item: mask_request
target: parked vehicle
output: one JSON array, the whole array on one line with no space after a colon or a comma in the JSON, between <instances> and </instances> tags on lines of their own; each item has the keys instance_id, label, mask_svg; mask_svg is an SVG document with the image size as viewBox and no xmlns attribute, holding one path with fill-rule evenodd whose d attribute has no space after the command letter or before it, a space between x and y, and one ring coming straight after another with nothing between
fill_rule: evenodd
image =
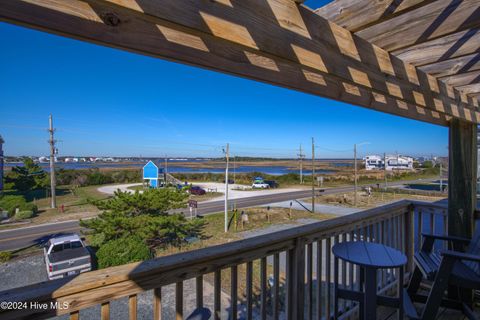
<instances>
[{"instance_id":1,"label":"parked vehicle","mask_svg":"<svg viewBox=\"0 0 480 320\"><path fill-rule=\"evenodd\" d=\"M202 188L198 186L193 186L189 188L189 193L193 195L202 195L206 194L206 191Z\"/></svg>"},{"instance_id":2,"label":"parked vehicle","mask_svg":"<svg viewBox=\"0 0 480 320\"><path fill-rule=\"evenodd\" d=\"M265 180L264 182L268 184L270 188L278 188L279 186L279 185L276 181L272 180Z\"/></svg>"},{"instance_id":3,"label":"parked vehicle","mask_svg":"<svg viewBox=\"0 0 480 320\"><path fill-rule=\"evenodd\" d=\"M81 239L76 233L71 235L68 235L51 238L44 246L44 256L46 265L47 275L50 280L62 278L69 276L76 275L80 273L89 271L92 269L91 256L89 251Z\"/></svg>"},{"instance_id":4,"label":"parked vehicle","mask_svg":"<svg viewBox=\"0 0 480 320\"><path fill-rule=\"evenodd\" d=\"M253 182L252 187L253 188L266 189L270 188L270 185L267 183L263 181L257 180Z\"/></svg>"}]
</instances>

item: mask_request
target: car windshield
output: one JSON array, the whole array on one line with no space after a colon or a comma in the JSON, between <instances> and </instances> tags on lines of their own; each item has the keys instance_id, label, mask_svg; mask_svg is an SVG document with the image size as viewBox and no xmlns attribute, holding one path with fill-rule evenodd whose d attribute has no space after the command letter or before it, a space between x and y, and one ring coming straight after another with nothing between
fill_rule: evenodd
<instances>
[{"instance_id":1,"label":"car windshield","mask_svg":"<svg viewBox=\"0 0 480 320\"><path fill-rule=\"evenodd\" d=\"M67 249L73 249L82 247L82 243L79 241L75 241L71 242L67 242L55 245L53 247L51 251L52 253L56 253Z\"/></svg>"}]
</instances>

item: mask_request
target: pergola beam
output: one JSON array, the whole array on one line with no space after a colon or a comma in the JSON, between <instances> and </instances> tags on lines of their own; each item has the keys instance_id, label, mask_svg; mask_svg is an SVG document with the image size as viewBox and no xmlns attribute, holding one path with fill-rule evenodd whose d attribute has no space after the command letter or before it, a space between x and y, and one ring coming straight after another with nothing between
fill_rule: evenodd
<instances>
[{"instance_id":1,"label":"pergola beam","mask_svg":"<svg viewBox=\"0 0 480 320\"><path fill-rule=\"evenodd\" d=\"M387 112L434 123L446 123L450 116L476 122L480 119L480 114L471 106L455 99L454 90L375 46L315 14L310 10L289 0L256 0L205 2L187 1L117 0L102 1L56 0L39 0L34 2L18 0L5 0L0 3L0 17L9 21L72 37L242 76Z\"/></svg>"},{"instance_id":2,"label":"pergola beam","mask_svg":"<svg viewBox=\"0 0 480 320\"><path fill-rule=\"evenodd\" d=\"M480 93L480 83L476 83L467 85L463 86L460 86L456 88L456 89L465 94L468 95Z\"/></svg>"},{"instance_id":3,"label":"pergola beam","mask_svg":"<svg viewBox=\"0 0 480 320\"><path fill-rule=\"evenodd\" d=\"M464 56L456 58L446 60L435 63L430 64L419 67L419 69L435 77L444 77L467 72L478 70L480 70L480 53L475 53Z\"/></svg>"},{"instance_id":4,"label":"pergola beam","mask_svg":"<svg viewBox=\"0 0 480 320\"><path fill-rule=\"evenodd\" d=\"M403 1L389 0L385 1L371 0L335 0L315 10L317 14L353 32L360 30L374 23L378 23L387 20L400 14L403 14L416 8L434 1L435 0L407 0Z\"/></svg>"},{"instance_id":5,"label":"pergola beam","mask_svg":"<svg viewBox=\"0 0 480 320\"><path fill-rule=\"evenodd\" d=\"M471 28L475 28L480 26L480 2L477 0L438 0L409 12L391 19L371 26L356 33L359 36L389 51L396 50L418 44Z\"/></svg>"},{"instance_id":6,"label":"pergola beam","mask_svg":"<svg viewBox=\"0 0 480 320\"><path fill-rule=\"evenodd\" d=\"M461 73L454 75L440 78L440 81L441 80L450 85L454 87L458 87L480 82L480 71L473 71L471 72Z\"/></svg>"},{"instance_id":7,"label":"pergola beam","mask_svg":"<svg viewBox=\"0 0 480 320\"><path fill-rule=\"evenodd\" d=\"M421 66L442 61L475 53L480 53L480 28L476 28L459 32L440 38L425 42L399 50L394 51L391 53L406 62L416 66Z\"/></svg>"}]
</instances>

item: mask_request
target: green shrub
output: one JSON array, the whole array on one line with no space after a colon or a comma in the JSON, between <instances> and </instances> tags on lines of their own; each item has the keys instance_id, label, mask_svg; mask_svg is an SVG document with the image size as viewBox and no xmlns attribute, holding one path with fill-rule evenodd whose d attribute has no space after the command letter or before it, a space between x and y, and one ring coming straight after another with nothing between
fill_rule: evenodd
<instances>
[{"instance_id":1,"label":"green shrub","mask_svg":"<svg viewBox=\"0 0 480 320\"><path fill-rule=\"evenodd\" d=\"M1 209L9 212L9 216L13 216L15 214L16 208L19 208L27 204L25 199L23 196L17 195L7 195L0 198L0 207Z\"/></svg>"},{"instance_id":2,"label":"green shrub","mask_svg":"<svg viewBox=\"0 0 480 320\"><path fill-rule=\"evenodd\" d=\"M26 204L22 204L19 208L20 211L31 211L35 214L36 213L38 213L38 208L35 204L31 203L24 203Z\"/></svg>"},{"instance_id":3,"label":"green shrub","mask_svg":"<svg viewBox=\"0 0 480 320\"><path fill-rule=\"evenodd\" d=\"M20 211L14 215L15 219L19 220L28 219L32 218L34 216L34 212L30 210L23 210L25 211Z\"/></svg>"},{"instance_id":4,"label":"green shrub","mask_svg":"<svg viewBox=\"0 0 480 320\"><path fill-rule=\"evenodd\" d=\"M148 246L139 237L127 237L125 238L121 238L109 241L100 247L96 254L97 256L99 268L103 268L126 264L128 263L146 260L152 258L152 253Z\"/></svg>"},{"instance_id":5,"label":"green shrub","mask_svg":"<svg viewBox=\"0 0 480 320\"><path fill-rule=\"evenodd\" d=\"M12 253L8 251L0 251L0 263L4 263L8 261L12 258Z\"/></svg>"}]
</instances>

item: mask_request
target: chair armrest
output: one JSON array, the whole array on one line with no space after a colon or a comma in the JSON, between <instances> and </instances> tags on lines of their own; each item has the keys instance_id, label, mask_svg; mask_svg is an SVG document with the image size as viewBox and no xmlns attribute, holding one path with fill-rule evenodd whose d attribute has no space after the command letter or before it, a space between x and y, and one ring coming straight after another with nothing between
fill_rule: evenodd
<instances>
[{"instance_id":1,"label":"chair armrest","mask_svg":"<svg viewBox=\"0 0 480 320\"><path fill-rule=\"evenodd\" d=\"M453 236L439 235L432 234L422 233L422 237L427 238L432 238L435 240L440 240L456 242L460 242L465 244L469 244L471 241L471 239L460 237Z\"/></svg>"},{"instance_id":2,"label":"chair armrest","mask_svg":"<svg viewBox=\"0 0 480 320\"><path fill-rule=\"evenodd\" d=\"M454 259L461 260L467 260L476 262L480 262L480 255L477 255L460 252L456 251L448 250L441 250L440 253L442 256L456 258Z\"/></svg>"}]
</instances>

